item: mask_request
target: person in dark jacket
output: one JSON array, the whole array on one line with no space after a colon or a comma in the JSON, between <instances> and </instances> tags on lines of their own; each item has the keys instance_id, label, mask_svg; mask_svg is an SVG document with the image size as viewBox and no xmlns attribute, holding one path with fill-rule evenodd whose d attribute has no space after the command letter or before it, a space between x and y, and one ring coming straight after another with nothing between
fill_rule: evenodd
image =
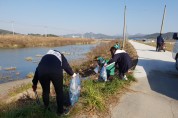
<instances>
[{"instance_id":1,"label":"person in dark jacket","mask_svg":"<svg viewBox=\"0 0 178 118\"><path fill-rule=\"evenodd\" d=\"M39 64L36 69L34 77L32 81L33 85L32 87L34 92L35 90L36 92L37 86L38 81L39 81L42 87L42 96L44 104L46 109L49 109L49 102L50 84L50 80L53 84L55 89L56 95L57 105L58 107L57 112L58 114L62 114L64 112L63 105L63 68L70 76L75 77L76 75L73 71L64 55L59 52L55 50L49 50L46 55L43 56Z\"/></svg>"},{"instance_id":2,"label":"person in dark jacket","mask_svg":"<svg viewBox=\"0 0 178 118\"><path fill-rule=\"evenodd\" d=\"M157 37L157 41L156 52L158 49L158 47L162 46L164 44L164 40L162 36L162 34L161 34Z\"/></svg>"},{"instance_id":3,"label":"person in dark jacket","mask_svg":"<svg viewBox=\"0 0 178 118\"><path fill-rule=\"evenodd\" d=\"M127 80L127 78L125 74L125 73L129 72L128 71L131 67L131 59L129 55L124 50L116 49L115 47L111 47L110 51L112 56L113 57L109 60L108 64L111 64L109 63L115 62L116 69L120 70L119 71L119 77L122 79Z\"/></svg>"}]
</instances>

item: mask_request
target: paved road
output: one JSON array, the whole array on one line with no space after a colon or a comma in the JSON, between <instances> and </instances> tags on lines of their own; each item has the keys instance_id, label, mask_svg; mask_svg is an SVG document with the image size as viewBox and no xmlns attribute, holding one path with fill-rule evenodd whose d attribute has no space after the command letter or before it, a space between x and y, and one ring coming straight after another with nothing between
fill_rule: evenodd
<instances>
[{"instance_id":1,"label":"paved road","mask_svg":"<svg viewBox=\"0 0 178 118\"><path fill-rule=\"evenodd\" d=\"M121 99L117 106L113 109L112 110L112 118L178 118L178 71L174 68L175 60L172 59L172 55L171 52L155 52L155 47L149 46L142 44L136 42L130 41L136 49L138 54L139 58L138 64L134 73L134 76L137 78L138 82L131 86L131 92L127 92Z\"/></svg>"}]
</instances>

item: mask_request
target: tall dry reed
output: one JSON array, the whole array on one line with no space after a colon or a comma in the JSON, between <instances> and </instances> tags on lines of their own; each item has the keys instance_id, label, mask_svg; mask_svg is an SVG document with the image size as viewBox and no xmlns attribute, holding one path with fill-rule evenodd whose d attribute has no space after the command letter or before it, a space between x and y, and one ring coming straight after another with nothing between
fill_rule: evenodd
<instances>
[{"instance_id":1,"label":"tall dry reed","mask_svg":"<svg viewBox=\"0 0 178 118\"><path fill-rule=\"evenodd\" d=\"M0 35L0 48L16 48L33 47L44 47L48 46L51 47L67 45L84 44L89 44L95 41L91 39L74 38L70 38L54 37L45 37L37 36L21 35Z\"/></svg>"}]
</instances>

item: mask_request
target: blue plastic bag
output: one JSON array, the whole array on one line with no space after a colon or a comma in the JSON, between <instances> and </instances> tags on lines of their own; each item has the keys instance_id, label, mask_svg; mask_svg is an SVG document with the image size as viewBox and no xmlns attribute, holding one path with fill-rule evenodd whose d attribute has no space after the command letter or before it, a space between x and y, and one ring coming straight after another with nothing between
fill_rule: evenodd
<instances>
[{"instance_id":1,"label":"blue plastic bag","mask_svg":"<svg viewBox=\"0 0 178 118\"><path fill-rule=\"evenodd\" d=\"M95 73L98 73L99 71L99 65L97 65L94 70Z\"/></svg>"},{"instance_id":2,"label":"blue plastic bag","mask_svg":"<svg viewBox=\"0 0 178 118\"><path fill-rule=\"evenodd\" d=\"M107 73L106 68L107 67L103 66L100 73L100 78L101 78L105 81L107 81Z\"/></svg>"},{"instance_id":3,"label":"blue plastic bag","mask_svg":"<svg viewBox=\"0 0 178 118\"><path fill-rule=\"evenodd\" d=\"M80 94L81 85L81 81L78 73L76 76L77 77L72 78L70 82L70 91L69 92L70 102L72 106L78 101Z\"/></svg>"}]
</instances>

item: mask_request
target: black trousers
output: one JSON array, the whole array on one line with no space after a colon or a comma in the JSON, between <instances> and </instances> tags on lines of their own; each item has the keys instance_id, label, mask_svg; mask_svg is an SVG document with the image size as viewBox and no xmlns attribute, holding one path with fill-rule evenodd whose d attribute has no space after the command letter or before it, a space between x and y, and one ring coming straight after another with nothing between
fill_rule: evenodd
<instances>
[{"instance_id":1,"label":"black trousers","mask_svg":"<svg viewBox=\"0 0 178 118\"><path fill-rule=\"evenodd\" d=\"M157 52L159 46L160 48L162 45L162 43L157 43L156 50Z\"/></svg>"},{"instance_id":2,"label":"black trousers","mask_svg":"<svg viewBox=\"0 0 178 118\"><path fill-rule=\"evenodd\" d=\"M39 79L40 82L43 90L42 95L43 100L45 107L48 107L49 106L49 102L50 86L50 82L52 82L54 86L56 94L57 105L58 107L57 112L59 113L63 113L63 75L59 74L42 74L41 72Z\"/></svg>"}]
</instances>

